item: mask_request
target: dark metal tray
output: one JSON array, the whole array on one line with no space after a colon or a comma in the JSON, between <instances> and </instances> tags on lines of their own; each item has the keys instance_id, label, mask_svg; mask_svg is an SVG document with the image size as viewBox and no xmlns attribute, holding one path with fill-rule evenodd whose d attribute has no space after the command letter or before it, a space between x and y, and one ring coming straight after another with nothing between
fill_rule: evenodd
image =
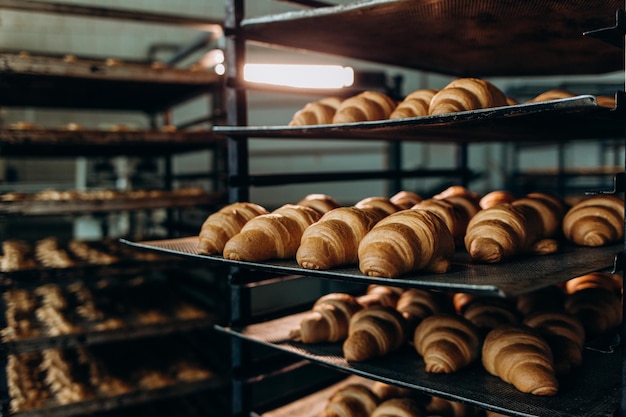
<instances>
[{"instance_id":1,"label":"dark metal tray","mask_svg":"<svg viewBox=\"0 0 626 417\"><path fill-rule=\"evenodd\" d=\"M266 271L292 275L306 275L330 279L405 287L421 287L452 291L467 292L504 297L518 295L559 283L590 272L613 268L615 256L621 249L621 244L598 248L586 248L566 247L559 253L550 255L522 257L505 263L484 265L472 263L467 253L458 252L453 259L451 272L443 274L424 273L404 276L395 279L367 277L355 267L341 268L324 271L306 269L299 266L295 260L256 262L231 261L219 256L200 255L197 251L197 236L161 241L133 242L122 239L121 242L136 247L205 260L209 262L224 263L249 269Z\"/></svg>"},{"instance_id":2,"label":"dark metal tray","mask_svg":"<svg viewBox=\"0 0 626 417\"><path fill-rule=\"evenodd\" d=\"M221 331L240 338L286 351L315 362L359 376L417 390L427 394L465 403L511 416L592 417L612 415L619 403L621 370L621 352L607 353L585 350L582 367L569 377L561 379L559 393L553 397L542 397L521 393L512 386L489 374L478 364L453 374L433 375L425 372L423 361L411 346L392 355L371 361L359 363L348 362L343 358L341 344L328 344L306 345L292 342L288 338L289 331L298 326L306 312L258 324L251 325L241 329L217 327Z\"/></svg>"},{"instance_id":3,"label":"dark metal tray","mask_svg":"<svg viewBox=\"0 0 626 417\"><path fill-rule=\"evenodd\" d=\"M575 97L550 101L474 110L447 114L400 119L352 123L300 126L215 126L213 131L224 135L266 138L369 139L373 140L427 142L527 142L531 137L533 141L559 142L579 139L614 138L623 136L624 120L615 109L599 106L595 97L590 95L581 95Z\"/></svg>"},{"instance_id":4,"label":"dark metal tray","mask_svg":"<svg viewBox=\"0 0 626 417\"><path fill-rule=\"evenodd\" d=\"M583 33L616 25L616 11L624 7L619 0L599 0L592 3L573 0L535 0L517 1L485 0L478 2L462 0L369 0L331 7L320 8L247 19L242 22L242 32L246 39L266 44L299 49L458 76L496 76L585 74L604 73L623 69L623 50L584 35Z\"/></svg>"}]
</instances>

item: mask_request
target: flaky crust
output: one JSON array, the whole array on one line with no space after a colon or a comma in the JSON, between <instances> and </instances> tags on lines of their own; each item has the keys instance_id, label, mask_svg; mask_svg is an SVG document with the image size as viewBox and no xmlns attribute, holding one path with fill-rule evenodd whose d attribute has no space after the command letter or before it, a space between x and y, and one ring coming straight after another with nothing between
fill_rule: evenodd
<instances>
[{"instance_id":1,"label":"flaky crust","mask_svg":"<svg viewBox=\"0 0 626 417\"><path fill-rule=\"evenodd\" d=\"M566 238L577 245L594 247L602 246L619 241L624 237L624 201L617 197L610 195L597 195L583 200L574 205L567 213L564 218L562 224L563 232Z\"/></svg>"}]
</instances>

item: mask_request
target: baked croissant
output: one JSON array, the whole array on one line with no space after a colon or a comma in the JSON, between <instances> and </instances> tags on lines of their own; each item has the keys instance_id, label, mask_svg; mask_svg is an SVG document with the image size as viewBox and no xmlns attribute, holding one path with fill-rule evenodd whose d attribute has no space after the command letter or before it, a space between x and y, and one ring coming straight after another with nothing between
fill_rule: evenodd
<instances>
[{"instance_id":1,"label":"baked croissant","mask_svg":"<svg viewBox=\"0 0 626 417\"><path fill-rule=\"evenodd\" d=\"M504 106L508 105L505 95L496 87L488 81L475 78L460 78L451 82L434 95L430 103L429 110L429 115L436 115L477 109Z\"/></svg>"},{"instance_id":2,"label":"baked croissant","mask_svg":"<svg viewBox=\"0 0 626 417\"><path fill-rule=\"evenodd\" d=\"M526 102L529 103L542 102L547 101L568 98L575 97L576 95L569 91L562 89L553 89L544 92L538 95L534 98Z\"/></svg>"},{"instance_id":3,"label":"baked croissant","mask_svg":"<svg viewBox=\"0 0 626 417\"><path fill-rule=\"evenodd\" d=\"M536 395L552 396L557 394L559 385L555 375L552 352L547 342L528 326L520 325L504 325L490 331L484 341L482 351L482 363L486 371L515 386L519 391Z\"/></svg>"},{"instance_id":4,"label":"baked croissant","mask_svg":"<svg viewBox=\"0 0 626 417\"><path fill-rule=\"evenodd\" d=\"M481 416L481 409L455 401L448 400L440 397L432 397L430 401L426 406L427 416L464 417Z\"/></svg>"},{"instance_id":5,"label":"baked croissant","mask_svg":"<svg viewBox=\"0 0 626 417\"><path fill-rule=\"evenodd\" d=\"M563 312L543 312L527 316L523 323L528 326L535 329L550 345L554 358L554 367L557 374L564 374L569 372L582 364L582 354L586 336L584 328L580 321L570 314Z\"/></svg>"},{"instance_id":6,"label":"baked croissant","mask_svg":"<svg viewBox=\"0 0 626 417\"><path fill-rule=\"evenodd\" d=\"M395 308L398 302L402 290L397 288L383 285L371 284L368 288L366 294L361 296L357 297L357 301L364 307L369 307L375 305L381 305Z\"/></svg>"},{"instance_id":7,"label":"baked croissant","mask_svg":"<svg viewBox=\"0 0 626 417\"><path fill-rule=\"evenodd\" d=\"M540 240L542 232L542 224L536 211L523 205L514 206L510 204L501 204L479 212L469 222L464 240L466 248L474 261L492 263L501 262L519 254L529 252L534 244Z\"/></svg>"},{"instance_id":8,"label":"baked croissant","mask_svg":"<svg viewBox=\"0 0 626 417\"><path fill-rule=\"evenodd\" d=\"M476 297L464 307L462 315L475 325L479 330L481 334L485 335L491 330L503 324L520 322L520 318L515 309L507 300L494 297Z\"/></svg>"},{"instance_id":9,"label":"baked croissant","mask_svg":"<svg viewBox=\"0 0 626 417\"><path fill-rule=\"evenodd\" d=\"M330 97L317 101L308 103L301 109L296 112L289 123L289 126L300 126L326 124L332 123L333 118L342 100L336 97Z\"/></svg>"},{"instance_id":10,"label":"baked croissant","mask_svg":"<svg viewBox=\"0 0 626 417\"><path fill-rule=\"evenodd\" d=\"M611 108L615 108L616 106L616 100L614 96L597 96L596 99L598 106L606 107Z\"/></svg>"},{"instance_id":11,"label":"baked croissant","mask_svg":"<svg viewBox=\"0 0 626 417\"><path fill-rule=\"evenodd\" d=\"M414 192L404 190L400 191L389 198L389 201L396 206L401 210L404 209L408 209L412 207L416 204L422 201L422 197Z\"/></svg>"},{"instance_id":12,"label":"baked croissant","mask_svg":"<svg viewBox=\"0 0 626 417\"><path fill-rule=\"evenodd\" d=\"M389 117L389 119L411 118L412 117L427 116L429 113L429 107L431 99L437 92L437 90L431 89L419 89L406 96L396 107Z\"/></svg>"},{"instance_id":13,"label":"baked croissant","mask_svg":"<svg viewBox=\"0 0 626 417\"><path fill-rule=\"evenodd\" d=\"M452 314L437 314L425 318L416 328L413 337L414 346L416 350L424 359L426 371L432 373L453 373L471 364L480 357L481 337L477 328L468 320L461 316Z\"/></svg>"},{"instance_id":14,"label":"baked croissant","mask_svg":"<svg viewBox=\"0 0 626 417\"><path fill-rule=\"evenodd\" d=\"M624 235L624 201L617 197L610 195L597 195L583 200L574 205L566 214L562 222L563 232L566 238L577 245L597 247L620 241Z\"/></svg>"},{"instance_id":15,"label":"baked croissant","mask_svg":"<svg viewBox=\"0 0 626 417\"><path fill-rule=\"evenodd\" d=\"M240 232L241 228L251 219L260 215L269 213L266 209L259 205L246 202L237 202L226 206L218 211L210 215L203 223L199 236L198 249L198 253L207 255L216 254L221 254L227 241L235 235Z\"/></svg>"},{"instance_id":16,"label":"baked croissant","mask_svg":"<svg viewBox=\"0 0 626 417\"><path fill-rule=\"evenodd\" d=\"M362 309L353 315L350 321L348 337L343 344L343 353L345 358L349 361L364 361L386 355L400 348L406 342L406 324L403 318L398 311L391 307L379 306L374 306Z\"/></svg>"},{"instance_id":17,"label":"baked croissant","mask_svg":"<svg viewBox=\"0 0 626 417\"><path fill-rule=\"evenodd\" d=\"M295 341L309 344L325 342L335 342L343 340L347 337L349 323L352 316L357 312L363 308L352 295L343 293L329 293L319 298L314 304L310 313L301 320L299 327L290 331L289 338Z\"/></svg>"},{"instance_id":18,"label":"baked croissant","mask_svg":"<svg viewBox=\"0 0 626 417\"><path fill-rule=\"evenodd\" d=\"M382 401L388 400L392 398L396 398L415 397L416 393L414 390L386 383L379 381L375 381L371 387L371 391Z\"/></svg>"},{"instance_id":19,"label":"baked croissant","mask_svg":"<svg viewBox=\"0 0 626 417\"><path fill-rule=\"evenodd\" d=\"M392 202L389 198L376 196L365 198L357 202L353 207L362 208L372 208L380 210L387 215L400 211L400 208Z\"/></svg>"},{"instance_id":20,"label":"baked croissant","mask_svg":"<svg viewBox=\"0 0 626 417\"><path fill-rule=\"evenodd\" d=\"M397 302L396 309L402 314L406 321L409 333L410 335L423 319L432 315L450 312L450 303L442 293L414 288L409 288L402 292Z\"/></svg>"},{"instance_id":21,"label":"baked croissant","mask_svg":"<svg viewBox=\"0 0 626 417\"><path fill-rule=\"evenodd\" d=\"M309 207L287 204L270 213L258 216L246 223L239 233L231 238L224 247L223 254L224 258L239 261L260 261L270 259L285 259L295 257L302 235L307 227L319 220L321 216L319 212Z\"/></svg>"},{"instance_id":22,"label":"baked croissant","mask_svg":"<svg viewBox=\"0 0 626 417\"><path fill-rule=\"evenodd\" d=\"M604 288L614 293L616 296L621 297L622 291L622 277L618 274L603 272L594 272L568 280L565 284L565 292L568 294L572 294L578 291L590 288Z\"/></svg>"},{"instance_id":23,"label":"baked croissant","mask_svg":"<svg viewBox=\"0 0 626 417\"><path fill-rule=\"evenodd\" d=\"M486 209L498 204L507 203L511 203L516 199L515 195L508 191L502 190L496 190L486 194L479 200L479 204L482 209Z\"/></svg>"},{"instance_id":24,"label":"baked croissant","mask_svg":"<svg viewBox=\"0 0 626 417\"><path fill-rule=\"evenodd\" d=\"M370 232L364 237L359 246L358 253L360 271L366 275L370 276L394 278L405 273L421 270L427 270L438 273L446 272L450 266L450 260L455 250L453 237L446 225L437 215L430 211L423 209L415 208L395 213L378 222Z\"/></svg>"},{"instance_id":25,"label":"baked croissant","mask_svg":"<svg viewBox=\"0 0 626 417\"><path fill-rule=\"evenodd\" d=\"M380 403L374 411L370 415L370 417L425 417L426 415L420 404L416 399L406 397L402 398L393 398Z\"/></svg>"},{"instance_id":26,"label":"baked croissant","mask_svg":"<svg viewBox=\"0 0 626 417\"><path fill-rule=\"evenodd\" d=\"M618 326L622 323L622 310L621 299L611 291L603 288L587 288L576 292L570 295L566 298L564 306L566 311L575 316L583 325L588 340L595 338Z\"/></svg>"},{"instance_id":27,"label":"baked croissant","mask_svg":"<svg viewBox=\"0 0 626 417\"><path fill-rule=\"evenodd\" d=\"M535 209L539 215L543 229L541 236L545 238L554 236L556 232L560 230L565 210L565 207L562 201L556 197L546 193L531 193L522 198L518 199L510 203L514 206L519 205L524 205Z\"/></svg>"},{"instance_id":28,"label":"baked croissant","mask_svg":"<svg viewBox=\"0 0 626 417\"><path fill-rule=\"evenodd\" d=\"M332 197L325 194L309 194L296 203L296 205L301 205L310 207L318 211L322 215L333 209L341 207L340 203Z\"/></svg>"},{"instance_id":29,"label":"baked croissant","mask_svg":"<svg viewBox=\"0 0 626 417\"><path fill-rule=\"evenodd\" d=\"M421 208L432 211L442 219L450 231L456 246L462 245L468 224L472 217L476 214L478 210L474 210L471 206L471 201L463 197L450 197L442 199L427 199L415 205L414 208ZM468 205L464 204L465 201Z\"/></svg>"},{"instance_id":30,"label":"baked croissant","mask_svg":"<svg viewBox=\"0 0 626 417\"><path fill-rule=\"evenodd\" d=\"M433 196L432 198L437 199L444 199L450 197L455 197L462 196L475 199L478 199L478 195L475 193L470 191L465 187L461 185L452 185L447 188L441 192Z\"/></svg>"},{"instance_id":31,"label":"baked croissant","mask_svg":"<svg viewBox=\"0 0 626 417\"><path fill-rule=\"evenodd\" d=\"M343 101L338 108L333 118L333 123L349 123L371 121L388 119L396 106L396 102L385 94L373 91L366 91Z\"/></svg>"},{"instance_id":32,"label":"baked croissant","mask_svg":"<svg viewBox=\"0 0 626 417\"><path fill-rule=\"evenodd\" d=\"M323 411L316 417L369 417L378 405L380 401L371 390L363 384L353 383L345 386L337 390L330 398Z\"/></svg>"},{"instance_id":33,"label":"baked croissant","mask_svg":"<svg viewBox=\"0 0 626 417\"><path fill-rule=\"evenodd\" d=\"M296 259L299 265L306 269L327 270L337 266L357 263L357 253L359 245L364 236L385 216L381 211L369 208L339 207L326 213L315 223L306 229L302 235L301 241L296 253Z\"/></svg>"}]
</instances>

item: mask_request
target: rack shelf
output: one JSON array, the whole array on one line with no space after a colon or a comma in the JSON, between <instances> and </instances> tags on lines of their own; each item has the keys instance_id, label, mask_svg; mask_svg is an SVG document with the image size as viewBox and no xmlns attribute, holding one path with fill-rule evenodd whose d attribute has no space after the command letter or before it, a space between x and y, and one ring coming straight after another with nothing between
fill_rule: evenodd
<instances>
[{"instance_id":1,"label":"rack shelf","mask_svg":"<svg viewBox=\"0 0 626 417\"><path fill-rule=\"evenodd\" d=\"M169 132L153 130L135 130L119 131L95 129L89 129L71 130L59 128L35 128L33 129L0 129L0 148L4 156L39 156L48 157L93 156L136 155L165 155L203 150L223 145L223 138L208 130L202 131L179 131Z\"/></svg>"},{"instance_id":2,"label":"rack shelf","mask_svg":"<svg viewBox=\"0 0 626 417\"><path fill-rule=\"evenodd\" d=\"M420 287L505 297L511 297L566 281L571 278L595 271L613 269L615 257L621 246L617 245L595 248L582 248L566 247L558 254L520 258L505 263L485 265L472 263L467 253L458 252L453 259L451 271L444 274L423 273L390 279L364 276L355 266L324 271L300 268L295 260L255 262L232 261L219 256L200 255L197 251L197 236L184 238L158 241L140 242L131 242L122 238L121 242L136 247L214 262L223 263L248 269L273 272L290 275L306 275L329 279L404 287Z\"/></svg>"},{"instance_id":3,"label":"rack shelf","mask_svg":"<svg viewBox=\"0 0 626 417\"><path fill-rule=\"evenodd\" d=\"M197 71L144 64L119 62L114 60L99 60L49 57L1 53L0 58L0 106L33 106L37 107L124 110L134 110L152 113L163 111L186 100L211 92L221 81L221 77L214 72L202 70Z\"/></svg>"},{"instance_id":4,"label":"rack shelf","mask_svg":"<svg viewBox=\"0 0 626 417\"><path fill-rule=\"evenodd\" d=\"M573 375L560 381L559 393L554 397L539 397L519 392L512 386L489 374L478 364L453 374L431 375L424 370L424 362L411 346L392 355L367 362L353 363L346 361L343 357L340 344L327 344L307 345L291 342L288 338L289 331L298 326L306 312L236 329L218 326L219 330L236 337L276 348L324 365L366 378L414 389L427 394L474 405L478 407L515 416L550 416L559 417L612 415L619 402L621 352L604 353L588 350L584 352L583 366Z\"/></svg>"},{"instance_id":5,"label":"rack shelf","mask_svg":"<svg viewBox=\"0 0 626 417\"><path fill-rule=\"evenodd\" d=\"M593 7L580 1L533 0L524 2L489 0L470 2L459 0L411 1L371 0L342 5L247 19L241 22L241 36L247 40L275 46L294 48L457 76L518 76L604 73L623 69L623 54L620 49L583 36L584 32L615 25L615 14L624 4L617 0L605 0L594 2Z\"/></svg>"}]
</instances>

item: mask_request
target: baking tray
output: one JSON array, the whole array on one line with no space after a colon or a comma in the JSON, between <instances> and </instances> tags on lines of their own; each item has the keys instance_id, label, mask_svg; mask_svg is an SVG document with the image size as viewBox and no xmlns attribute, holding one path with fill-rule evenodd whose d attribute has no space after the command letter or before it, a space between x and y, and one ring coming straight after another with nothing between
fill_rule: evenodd
<instances>
[{"instance_id":1,"label":"baking tray","mask_svg":"<svg viewBox=\"0 0 626 417\"><path fill-rule=\"evenodd\" d=\"M549 255L520 257L511 261L497 264L481 264L473 263L466 251L458 251L453 258L451 271L444 274L422 273L408 275L392 279L369 277L360 272L356 266L323 271L306 269L299 266L295 260L281 260L262 262L248 262L227 260L220 256L199 255L197 251L197 236L157 241L135 242L124 239L120 241L131 246L219 263L255 270L259 270L291 275L305 275L329 279L404 287L419 287L437 289L447 291L466 292L503 297L511 297L559 283L591 272L612 269L616 255L623 248L619 244L597 248L565 247L558 253Z\"/></svg>"},{"instance_id":2,"label":"baking tray","mask_svg":"<svg viewBox=\"0 0 626 417\"><path fill-rule=\"evenodd\" d=\"M508 415L524 417L537 416L566 417L594 417L611 415L619 405L621 374L621 352L617 350L609 353L585 350L582 367L569 377L561 379L559 393L553 397L542 397L522 393L512 386L488 374L479 363L453 374L433 375L424 371L424 362L411 346L386 357L359 363L348 362L343 358L341 344L326 344L306 345L289 341L288 336L290 329L297 328L302 318L309 312L305 312L237 329L217 326L217 329L233 336L295 354L309 360L362 377L417 390L423 393L469 404Z\"/></svg>"},{"instance_id":3,"label":"baking tray","mask_svg":"<svg viewBox=\"0 0 626 417\"><path fill-rule=\"evenodd\" d=\"M244 19L241 24L242 35L245 39L268 45L292 48L457 76L514 76L584 74L605 73L623 69L623 50L582 34L616 25L616 11L625 6L620 0L598 0L591 3L577 0L484 0L476 1L454 0L366 0L342 5Z\"/></svg>"},{"instance_id":4,"label":"baking tray","mask_svg":"<svg viewBox=\"0 0 626 417\"><path fill-rule=\"evenodd\" d=\"M436 142L508 142L547 141L553 143L577 139L610 138L624 137L624 119L617 110L599 106L595 96L587 95L579 95L571 98L467 111L438 115L398 119L351 123L298 126L214 126L214 132L225 135L264 138L273 138L362 139L393 141Z\"/></svg>"}]
</instances>

